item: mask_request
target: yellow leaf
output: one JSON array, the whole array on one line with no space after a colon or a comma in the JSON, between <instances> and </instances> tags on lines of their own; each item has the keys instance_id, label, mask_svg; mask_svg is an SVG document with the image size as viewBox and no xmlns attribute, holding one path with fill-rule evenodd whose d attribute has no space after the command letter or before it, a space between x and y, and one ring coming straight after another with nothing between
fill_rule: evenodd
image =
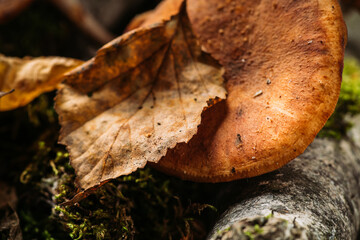
<instances>
[{"instance_id":1,"label":"yellow leaf","mask_svg":"<svg viewBox=\"0 0 360 240\"><path fill-rule=\"evenodd\" d=\"M5 111L14 109L23 106L27 104L43 92L51 91L55 89L61 80L62 74L77 66L83 62L79 60L57 57L50 57L28 58L23 59L12 57L6 57L0 54L0 92L8 92L14 89L14 92L5 96L0 99L0 111Z\"/></svg>"}]
</instances>

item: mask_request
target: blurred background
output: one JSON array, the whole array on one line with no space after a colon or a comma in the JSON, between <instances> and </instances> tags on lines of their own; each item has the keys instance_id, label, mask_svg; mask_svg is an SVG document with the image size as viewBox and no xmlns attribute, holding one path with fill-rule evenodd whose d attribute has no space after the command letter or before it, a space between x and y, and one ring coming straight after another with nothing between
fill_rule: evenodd
<instances>
[{"instance_id":1,"label":"blurred background","mask_svg":"<svg viewBox=\"0 0 360 240\"><path fill-rule=\"evenodd\" d=\"M348 29L348 41L346 50L346 54L349 55L356 57L358 59L360 59L360 8L358 12L356 9L352 8L351 10L345 11L344 16Z\"/></svg>"},{"instance_id":2,"label":"blurred background","mask_svg":"<svg viewBox=\"0 0 360 240\"><path fill-rule=\"evenodd\" d=\"M126 26L134 16L155 7L162 0L0 0L0 6L3 10L0 13L0 53L9 56L45 56L54 55L70 57L86 60L93 56L98 48L112 38L122 34ZM347 49L347 54L360 58L360 8L360 1L348 0L343 0L342 6L346 23L347 23L349 35Z\"/></svg>"},{"instance_id":3,"label":"blurred background","mask_svg":"<svg viewBox=\"0 0 360 240\"><path fill-rule=\"evenodd\" d=\"M85 60L93 56L98 48L100 47L113 37L121 35L129 21L136 15L153 8L161 1L159 0L48 0L0 0L0 53L9 56L48 56L53 55L77 58Z\"/></svg>"}]
</instances>

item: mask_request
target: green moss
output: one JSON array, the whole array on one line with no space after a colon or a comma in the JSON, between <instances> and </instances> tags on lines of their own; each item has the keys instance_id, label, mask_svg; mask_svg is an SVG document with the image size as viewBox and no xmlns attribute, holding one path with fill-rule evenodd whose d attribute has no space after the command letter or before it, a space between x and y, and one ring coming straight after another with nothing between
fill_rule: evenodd
<instances>
[{"instance_id":1,"label":"green moss","mask_svg":"<svg viewBox=\"0 0 360 240\"><path fill-rule=\"evenodd\" d=\"M254 232L258 234L262 234L263 233L263 229L257 224L255 224L254 227Z\"/></svg>"},{"instance_id":2,"label":"green moss","mask_svg":"<svg viewBox=\"0 0 360 240\"><path fill-rule=\"evenodd\" d=\"M128 176L121 177L110 182L97 189L95 193L73 206L57 206L56 210L60 219L63 224L70 232L71 239L112 239L116 238L127 239L131 239L135 238L142 239L168 239L192 238L199 239L204 238L206 234L206 230L199 219L199 215L206 209L212 209L213 207L207 204L191 203L182 190L177 189L176 184L180 184L181 180L173 179L168 177L149 168L144 168ZM59 188L61 192L55 197L61 202L70 197L74 193L74 189L67 187L62 183ZM71 185L74 179L69 179L71 183L66 183Z\"/></svg>"},{"instance_id":3,"label":"green moss","mask_svg":"<svg viewBox=\"0 0 360 240\"><path fill-rule=\"evenodd\" d=\"M248 237L249 240L254 240L255 239L252 233L253 232L247 231L246 232L245 230L244 235Z\"/></svg>"},{"instance_id":4,"label":"green moss","mask_svg":"<svg viewBox=\"0 0 360 240\"><path fill-rule=\"evenodd\" d=\"M217 235L222 235L229 231L230 231L231 227L230 226L226 228L221 230L217 230Z\"/></svg>"},{"instance_id":5,"label":"green moss","mask_svg":"<svg viewBox=\"0 0 360 240\"><path fill-rule=\"evenodd\" d=\"M73 239L132 239L132 237L135 233L134 225L129 213L130 206L128 201L122 194L119 188L114 183L108 183L101 187L92 195L73 206L66 206L66 207L57 205L54 209L54 213L58 216L59 221L69 233L69 236ZM56 202L58 203L62 202L67 198L74 194L75 190L73 183L75 176L71 175L72 176L61 179L59 187L59 194L55 196Z\"/></svg>"},{"instance_id":6,"label":"green moss","mask_svg":"<svg viewBox=\"0 0 360 240\"><path fill-rule=\"evenodd\" d=\"M269 214L268 216L261 216L250 218L245 219L238 222L233 223L231 226L224 230L217 231L216 239L245 239L249 240L260 239L300 239L305 229L301 227L294 224L289 224L287 220L279 218L274 218L273 214Z\"/></svg>"},{"instance_id":7,"label":"green moss","mask_svg":"<svg viewBox=\"0 0 360 240\"><path fill-rule=\"evenodd\" d=\"M53 195L56 191L58 185L63 179L67 178L68 174L73 174L72 169L67 168L68 154L59 146L52 145L51 148L45 141L38 141L38 152L34 155L32 160L19 177L21 185L17 188L23 192L23 197L20 202L18 208L24 239L68 239L68 234L60 223L58 217L54 213L52 209L55 204L53 200Z\"/></svg>"},{"instance_id":8,"label":"green moss","mask_svg":"<svg viewBox=\"0 0 360 240\"><path fill-rule=\"evenodd\" d=\"M130 175L121 177L113 180L99 188L87 198L72 206L60 206L61 203L73 197L76 192L74 171L69 164L69 155L63 147L57 144L59 127L56 115L52 107L53 93L43 95L26 107L12 112L2 113L0 120L4 127L1 131L6 135L11 135L11 130L16 118L19 122L13 135L14 140L3 139L4 145L9 141L11 146L21 142L21 150L3 149L10 161L0 162L0 164L16 162L21 164L9 165L3 169L7 170L3 176L17 183L16 187L19 199L18 212L24 239L162 239L203 239L211 226L210 222L216 214L216 210L208 200L212 194L215 185L186 182L163 174L149 168L141 169ZM24 132L33 134L26 134L24 139Z\"/></svg>"},{"instance_id":9,"label":"green moss","mask_svg":"<svg viewBox=\"0 0 360 240\"><path fill-rule=\"evenodd\" d=\"M343 77L340 95L337 105L333 114L329 119L319 134L320 137L329 137L337 139L341 139L345 135L347 130L351 127L350 123L346 121L346 115L354 115L360 113L360 63L356 59L352 58L346 58L344 64Z\"/></svg>"},{"instance_id":10,"label":"green moss","mask_svg":"<svg viewBox=\"0 0 360 240\"><path fill-rule=\"evenodd\" d=\"M265 219L268 220L273 217L273 213L268 214L270 215L265 216Z\"/></svg>"},{"instance_id":11,"label":"green moss","mask_svg":"<svg viewBox=\"0 0 360 240\"><path fill-rule=\"evenodd\" d=\"M256 218L251 221L249 221L247 225L242 229L241 230L245 236L247 236L249 240L258 239L264 232L264 231L263 227L266 226L270 218L274 215L270 214L269 215L264 217L260 217Z\"/></svg>"}]
</instances>

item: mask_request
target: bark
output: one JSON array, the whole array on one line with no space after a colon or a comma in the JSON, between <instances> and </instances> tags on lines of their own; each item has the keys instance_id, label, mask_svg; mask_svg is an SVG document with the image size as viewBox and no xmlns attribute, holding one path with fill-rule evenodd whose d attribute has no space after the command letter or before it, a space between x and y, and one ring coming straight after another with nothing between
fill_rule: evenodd
<instances>
[{"instance_id":1,"label":"bark","mask_svg":"<svg viewBox=\"0 0 360 240\"><path fill-rule=\"evenodd\" d=\"M215 225L207 239L356 239L359 230L360 216L359 212L360 204L360 117L357 117L355 126L348 132L348 136L340 141L325 139L316 139L303 154L279 170L259 177L232 183L224 190L219 198L228 207Z\"/></svg>"}]
</instances>

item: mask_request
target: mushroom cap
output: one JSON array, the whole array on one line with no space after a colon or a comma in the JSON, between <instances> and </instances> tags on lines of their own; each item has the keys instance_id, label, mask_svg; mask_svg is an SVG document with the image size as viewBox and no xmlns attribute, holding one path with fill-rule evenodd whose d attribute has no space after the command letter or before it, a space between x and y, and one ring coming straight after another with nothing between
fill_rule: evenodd
<instances>
[{"instance_id":1,"label":"mushroom cap","mask_svg":"<svg viewBox=\"0 0 360 240\"><path fill-rule=\"evenodd\" d=\"M152 165L160 170L183 179L205 182L213 182L228 181L255 176L272 171L279 168L303 152L316 136L334 110L340 91L344 52L347 34L340 7L336 0L319 0L299 1L277 0L254 1L238 0L221 1L215 0L187 0L187 11L194 30L204 48L208 52L224 66L228 97L225 102L218 104L204 112L197 134L187 144L183 143L179 144L157 163ZM182 1L176 0L167 0L160 8L166 8L166 4L173 5ZM152 22L148 19L147 24Z\"/></svg>"}]
</instances>

